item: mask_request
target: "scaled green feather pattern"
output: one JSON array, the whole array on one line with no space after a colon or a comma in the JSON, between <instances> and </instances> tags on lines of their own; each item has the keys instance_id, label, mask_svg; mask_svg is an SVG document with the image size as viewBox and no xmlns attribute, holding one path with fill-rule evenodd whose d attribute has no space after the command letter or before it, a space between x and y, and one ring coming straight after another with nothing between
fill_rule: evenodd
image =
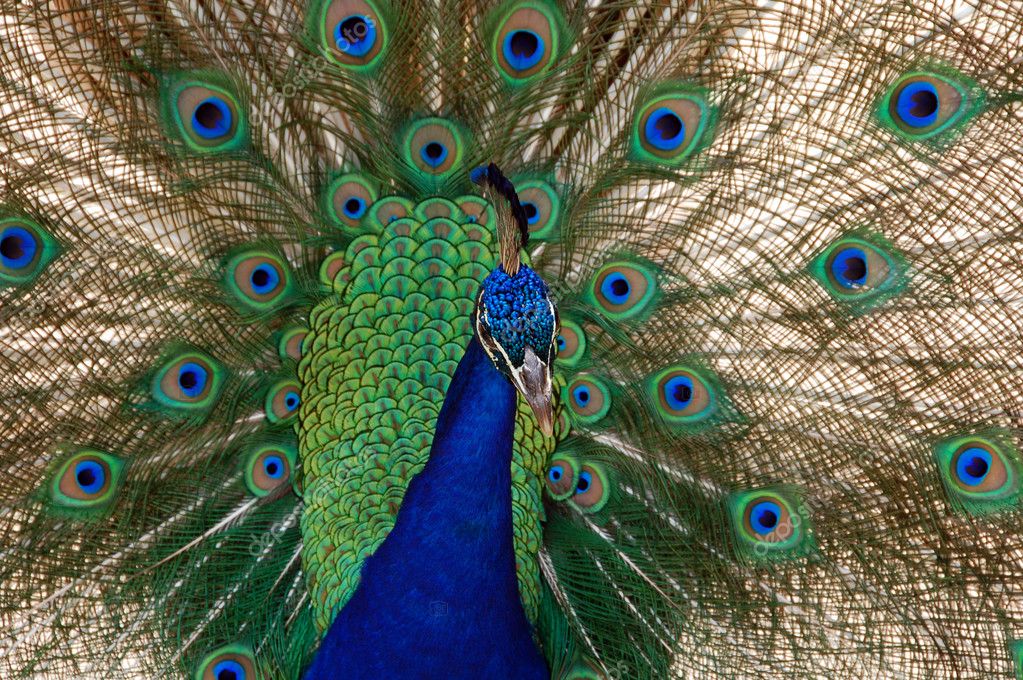
<instances>
[{"instance_id":1,"label":"scaled green feather pattern","mask_svg":"<svg viewBox=\"0 0 1023 680\"><path fill-rule=\"evenodd\" d=\"M469 222L458 211L450 216L430 219L401 218L357 239L344 251L343 266L334 274L333 293L313 309L299 372L303 385L300 437L304 478L304 558L318 627L325 629L355 590L363 561L374 552L392 528L409 481L425 464L444 393L472 333L470 318L480 282L496 264L493 229ZM552 445L532 424L527 407L519 410L513 470L513 513L520 590L528 613L535 619L539 605L540 487L538 480Z\"/></svg>"}]
</instances>

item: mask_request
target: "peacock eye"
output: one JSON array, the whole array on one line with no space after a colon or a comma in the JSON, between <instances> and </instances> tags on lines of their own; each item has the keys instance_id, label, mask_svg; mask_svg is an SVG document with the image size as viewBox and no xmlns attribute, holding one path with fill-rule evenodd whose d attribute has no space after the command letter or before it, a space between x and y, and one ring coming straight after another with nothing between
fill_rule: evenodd
<instances>
[{"instance_id":1,"label":"peacock eye","mask_svg":"<svg viewBox=\"0 0 1023 680\"><path fill-rule=\"evenodd\" d=\"M554 236L557 230L561 209L561 200L557 193L548 182L541 180L526 180L516 184L517 193L526 218L530 236L542 240L549 240Z\"/></svg>"},{"instance_id":2,"label":"peacock eye","mask_svg":"<svg viewBox=\"0 0 1023 680\"><path fill-rule=\"evenodd\" d=\"M841 239L826 248L812 263L811 271L832 297L860 308L867 309L899 292L905 283L905 267L901 257L889 243L879 236L871 234L863 236L850 236Z\"/></svg>"},{"instance_id":3,"label":"peacock eye","mask_svg":"<svg viewBox=\"0 0 1023 680\"><path fill-rule=\"evenodd\" d=\"M424 173L432 176L448 174L459 164L464 150L460 131L450 122L437 118L424 119L412 126L406 135L405 147L409 163L418 168Z\"/></svg>"},{"instance_id":4,"label":"peacock eye","mask_svg":"<svg viewBox=\"0 0 1023 680\"><path fill-rule=\"evenodd\" d=\"M590 293L591 297L602 310L610 316L617 319L628 319L642 314L649 309L657 290L655 278L652 270L648 267L631 263L620 262L607 265L600 270L594 279Z\"/></svg>"},{"instance_id":5,"label":"peacock eye","mask_svg":"<svg viewBox=\"0 0 1023 680\"><path fill-rule=\"evenodd\" d=\"M586 348L586 337L581 327L569 320L561 320L561 328L557 340L558 360L569 366L577 365L581 360Z\"/></svg>"},{"instance_id":6,"label":"peacock eye","mask_svg":"<svg viewBox=\"0 0 1023 680\"><path fill-rule=\"evenodd\" d=\"M702 92L689 88L669 85L660 88L639 106L633 129L633 155L642 160L665 164L678 164L704 145L704 138L708 136L712 111Z\"/></svg>"},{"instance_id":7,"label":"peacock eye","mask_svg":"<svg viewBox=\"0 0 1023 680\"><path fill-rule=\"evenodd\" d=\"M297 415L300 399L301 388L295 380L285 380L274 385L268 390L264 404L264 411L270 423L277 423L289 420Z\"/></svg>"},{"instance_id":8,"label":"peacock eye","mask_svg":"<svg viewBox=\"0 0 1023 680\"><path fill-rule=\"evenodd\" d=\"M308 334L308 330L303 327L292 327L282 333L278 342L278 354L281 359L290 358L297 361L302 358L303 344Z\"/></svg>"},{"instance_id":9,"label":"peacock eye","mask_svg":"<svg viewBox=\"0 0 1023 680\"><path fill-rule=\"evenodd\" d=\"M287 483L290 479L296 458L294 449L289 446L270 446L259 447L247 456L245 475L246 479L246 485L251 493L256 496L265 496Z\"/></svg>"},{"instance_id":10,"label":"peacock eye","mask_svg":"<svg viewBox=\"0 0 1023 680\"><path fill-rule=\"evenodd\" d=\"M655 403L663 418L672 422L689 423L705 419L714 413L714 390L707 380L699 372L684 366L671 366L656 374L651 382Z\"/></svg>"},{"instance_id":11,"label":"peacock eye","mask_svg":"<svg viewBox=\"0 0 1023 680\"><path fill-rule=\"evenodd\" d=\"M238 148L246 141L247 127L238 99L227 89L208 81L197 75L180 80L169 88L169 96L173 98L172 120L179 133L193 151L201 153L217 152Z\"/></svg>"},{"instance_id":12,"label":"peacock eye","mask_svg":"<svg viewBox=\"0 0 1023 680\"><path fill-rule=\"evenodd\" d=\"M752 561L794 557L805 554L813 544L809 532L809 522L797 498L790 491L763 489L755 491L738 492L730 496L728 502L729 511L738 546L744 557Z\"/></svg>"},{"instance_id":13,"label":"peacock eye","mask_svg":"<svg viewBox=\"0 0 1023 680\"><path fill-rule=\"evenodd\" d=\"M519 85L550 68L558 52L560 20L552 8L544 4L533 2L521 2L512 7L500 21L494 33L492 56L501 74L510 85Z\"/></svg>"},{"instance_id":14,"label":"peacock eye","mask_svg":"<svg viewBox=\"0 0 1023 680\"><path fill-rule=\"evenodd\" d=\"M339 226L343 227L358 228L361 224L361 220L367 213L370 206L376 201L377 193L375 187L367 180L356 174L347 174L338 177L329 184L325 193L325 209L332 221Z\"/></svg>"},{"instance_id":15,"label":"peacock eye","mask_svg":"<svg viewBox=\"0 0 1023 680\"><path fill-rule=\"evenodd\" d=\"M322 35L324 51L331 60L342 66L356 70L366 70L374 67L386 46L387 38L386 26L381 20L381 15L374 4L368 0L334 0L323 4L320 10L323 24Z\"/></svg>"},{"instance_id":16,"label":"peacock eye","mask_svg":"<svg viewBox=\"0 0 1023 680\"><path fill-rule=\"evenodd\" d=\"M600 510L608 500L610 488L606 474L601 466L594 464L582 464L576 483L574 494L571 499L573 504L585 512L595 512Z\"/></svg>"},{"instance_id":17,"label":"peacock eye","mask_svg":"<svg viewBox=\"0 0 1023 680\"><path fill-rule=\"evenodd\" d=\"M563 453L554 455L549 463L546 476L546 484L549 494L556 500L564 500L574 494L579 473L578 463L571 457Z\"/></svg>"},{"instance_id":18,"label":"peacock eye","mask_svg":"<svg viewBox=\"0 0 1023 680\"><path fill-rule=\"evenodd\" d=\"M225 283L229 291L243 307L259 311L272 309L285 301L291 288L290 272L284 260L276 255L264 252L247 252L235 256L227 263Z\"/></svg>"},{"instance_id":19,"label":"peacock eye","mask_svg":"<svg viewBox=\"0 0 1023 680\"><path fill-rule=\"evenodd\" d=\"M208 356L193 352L186 352L166 362L156 375L151 390L152 397L160 404L179 410L204 410L212 406L218 394L223 377L223 369Z\"/></svg>"},{"instance_id":20,"label":"peacock eye","mask_svg":"<svg viewBox=\"0 0 1023 680\"><path fill-rule=\"evenodd\" d=\"M607 414L611 405L611 398L608 389L598 380L592 376L586 375L580 375L573 380L566 386L569 409L575 419L586 424L597 422Z\"/></svg>"},{"instance_id":21,"label":"peacock eye","mask_svg":"<svg viewBox=\"0 0 1023 680\"><path fill-rule=\"evenodd\" d=\"M253 680L257 677L255 660L250 650L242 645L232 645L218 649L208 655L202 662L194 674L197 680Z\"/></svg>"},{"instance_id":22,"label":"peacock eye","mask_svg":"<svg viewBox=\"0 0 1023 680\"><path fill-rule=\"evenodd\" d=\"M880 114L881 122L889 126L902 137L912 140L936 139L952 131L971 117L971 110L979 109L984 95L966 78L958 74L943 74L922 71L908 73L899 78L882 99Z\"/></svg>"},{"instance_id":23,"label":"peacock eye","mask_svg":"<svg viewBox=\"0 0 1023 680\"><path fill-rule=\"evenodd\" d=\"M39 275L56 254L56 245L46 232L39 226L27 220L13 218L0 222L0 285L27 283Z\"/></svg>"},{"instance_id":24,"label":"peacock eye","mask_svg":"<svg viewBox=\"0 0 1023 680\"><path fill-rule=\"evenodd\" d=\"M51 491L51 499L59 506L75 508L93 508L105 505L112 500L123 468L123 461L109 454L97 450L84 449L75 453L65 462L56 476Z\"/></svg>"},{"instance_id":25,"label":"peacock eye","mask_svg":"<svg viewBox=\"0 0 1023 680\"><path fill-rule=\"evenodd\" d=\"M996 432L991 436L968 436L952 438L938 443L935 449L935 455L942 478L950 499L956 507L972 514L979 515L1018 504L1020 497L1020 473L1021 467L1018 454L1011 442L1011 436Z\"/></svg>"}]
</instances>

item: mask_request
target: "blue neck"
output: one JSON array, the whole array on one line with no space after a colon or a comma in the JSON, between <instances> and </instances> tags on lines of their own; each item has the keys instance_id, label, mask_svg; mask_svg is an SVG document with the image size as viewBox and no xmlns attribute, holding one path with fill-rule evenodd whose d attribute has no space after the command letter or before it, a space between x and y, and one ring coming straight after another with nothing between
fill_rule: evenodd
<instances>
[{"instance_id":1,"label":"blue neck","mask_svg":"<svg viewBox=\"0 0 1023 680\"><path fill-rule=\"evenodd\" d=\"M532 637L532 631L521 605L515 572L510 476L516 395L514 388L494 367L477 341L473 338L452 379L438 421L429 459L422 472L411 481L392 532L363 567L359 587L332 624L307 674L306 679L453 678L497 678L546 679L550 675Z\"/></svg>"}]
</instances>

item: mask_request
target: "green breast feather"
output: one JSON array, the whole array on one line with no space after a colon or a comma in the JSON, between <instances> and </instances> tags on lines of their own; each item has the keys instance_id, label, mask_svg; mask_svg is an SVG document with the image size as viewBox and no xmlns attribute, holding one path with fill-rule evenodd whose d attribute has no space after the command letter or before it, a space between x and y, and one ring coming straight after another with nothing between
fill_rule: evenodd
<instances>
[{"instance_id":1,"label":"green breast feather","mask_svg":"<svg viewBox=\"0 0 1023 680\"><path fill-rule=\"evenodd\" d=\"M362 562L375 551L391 529L410 479L425 465L436 421L449 381L472 334L470 318L480 280L495 266L494 235L486 223L492 210L470 216L448 201L434 198L420 203L410 216L383 223L375 217L382 206L370 206L364 230L339 257L333 255L332 293L313 309L299 370L303 386L300 437L305 509L303 518L304 558L317 625L324 630L357 587ZM513 469L513 510L520 591L528 614L535 619L540 599L539 570L536 557L541 541L541 480L546 459L554 444L535 429L528 407L520 403ZM479 207L475 197L459 199L467 208Z\"/></svg>"}]
</instances>

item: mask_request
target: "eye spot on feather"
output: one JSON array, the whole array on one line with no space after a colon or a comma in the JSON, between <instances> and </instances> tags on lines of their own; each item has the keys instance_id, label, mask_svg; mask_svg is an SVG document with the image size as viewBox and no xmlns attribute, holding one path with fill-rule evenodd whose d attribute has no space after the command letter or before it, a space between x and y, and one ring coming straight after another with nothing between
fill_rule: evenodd
<instances>
[{"instance_id":1,"label":"eye spot on feather","mask_svg":"<svg viewBox=\"0 0 1023 680\"><path fill-rule=\"evenodd\" d=\"M240 102L225 84L218 84L205 78L205 72L184 77L168 85L167 96L171 98L170 111L171 127L176 129L191 150L198 153L213 153L227 151L239 148L245 144L248 131L247 123Z\"/></svg>"},{"instance_id":2,"label":"eye spot on feather","mask_svg":"<svg viewBox=\"0 0 1023 680\"><path fill-rule=\"evenodd\" d=\"M251 493L256 496L264 497L290 481L296 458L294 449L289 446L280 446L268 445L256 449L248 455L246 466L246 485Z\"/></svg>"},{"instance_id":3,"label":"eye spot on feather","mask_svg":"<svg viewBox=\"0 0 1023 680\"><path fill-rule=\"evenodd\" d=\"M728 499L729 511L739 548L745 558L754 561L793 557L805 554L812 546L812 539L809 530L809 517L798 497L780 489L765 489L734 493Z\"/></svg>"},{"instance_id":4,"label":"eye spot on feather","mask_svg":"<svg viewBox=\"0 0 1023 680\"><path fill-rule=\"evenodd\" d=\"M325 196L325 207L329 217L337 226L351 230L357 230L362 224L362 220L367 214L371 205L377 200L377 193L375 187L366 179L356 174L345 174L336 178L328 185Z\"/></svg>"},{"instance_id":5,"label":"eye spot on feather","mask_svg":"<svg viewBox=\"0 0 1023 680\"><path fill-rule=\"evenodd\" d=\"M713 112L702 91L681 85L668 84L658 88L638 106L633 129L633 155L640 160L661 164L678 165L706 144Z\"/></svg>"},{"instance_id":6,"label":"eye spot on feather","mask_svg":"<svg viewBox=\"0 0 1023 680\"><path fill-rule=\"evenodd\" d=\"M904 74L889 89L882 98L878 111L880 122L903 138L911 141L926 140L938 141L949 136L964 124L983 106L984 93L977 85L961 74L948 70L947 72L929 71L916 71Z\"/></svg>"},{"instance_id":7,"label":"eye spot on feather","mask_svg":"<svg viewBox=\"0 0 1023 680\"><path fill-rule=\"evenodd\" d=\"M958 509L977 515L1017 505L1020 499L1020 466L1018 453L1013 445L1011 436L1000 432L996 432L988 436L979 435L956 437L938 443L935 448L935 454L943 482L954 506Z\"/></svg>"},{"instance_id":8,"label":"eye spot on feather","mask_svg":"<svg viewBox=\"0 0 1023 680\"><path fill-rule=\"evenodd\" d=\"M580 509L587 513L597 512L605 506L608 500L610 487L606 473L602 467L595 464L583 464L580 469L571 502Z\"/></svg>"},{"instance_id":9,"label":"eye spot on feather","mask_svg":"<svg viewBox=\"0 0 1023 680\"><path fill-rule=\"evenodd\" d=\"M616 262L604 266L596 275L590 288L589 297L605 313L613 319L622 320L636 317L649 310L657 292L656 280L652 269L643 265L624 262Z\"/></svg>"},{"instance_id":10,"label":"eye spot on feather","mask_svg":"<svg viewBox=\"0 0 1023 680\"><path fill-rule=\"evenodd\" d=\"M289 358L297 361L302 358L303 344L308 334L308 330L303 327L294 327L286 330L282 333L278 342L278 354L281 359Z\"/></svg>"},{"instance_id":11,"label":"eye spot on feather","mask_svg":"<svg viewBox=\"0 0 1023 680\"><path fill-rule=\"evenodd\" d=\"M157 372L151 387L151 394L155 401L165 406L180 410L204 410L211 407L219 393L223 377L223 369L212 358L197 352L187 352L168 361Z\"/></svg>"},{"instance_id":12,"label":"eye spot on feather","mask_svg":"<svg viewBox=\"0 0 1023 680\"><path fill-rule=\"evenodd\" d=\"M579 472L579 468L574 459L563 454L556 454L550 461L546 474L546 487L551 497L556 500L565 500L575 493Z\"/></svg>"},{"instance_id":13,"label":"eye spot on feather","mask_svg":"<svg viewBox=\"0 0 1023 680\"><path fill-rule=\"evenodd\" d=\"M826 248L811 263L810 271L832 297L839 301L852 304L857 311L868 309L900 292L906 283L905 264L900 254L879 235L864 233L860 235L853 235L840 239Z\"/></svg>"},{"instance_id":14,"label":"eye spot on feather","mask_svg":"<svg viewBox=\"0 0 1023 680\"><path fill-rule=\"evenodd\" d=\"M649 382L652 399L661 417L670 422L685 424L704 420L715 413L715 388L699 371L680 365L666 368L657 373Z\"/></svg>"},{"instance_id":15,"label":"eye spot on feather","mask_svg":"<svg viewBox=\"0 0 1023 680\"><path fill-rule=\"evenodd\" d=\"M255 660L251 652L247 647L240 645L231 645L219 649L208 655L197 668L194 674L195 680L257 680Z\"/></svg>"},{"instance_id":16,"label":"eye spot on feather","mask_svg":"<svg viewBox=\"0 0 1023 680\"><path fill-rule=\"evenodd\" d=\"M375 4L367 0L332 0L334 1L314 4L314 11L319 11L321 18L321 38L325 54L332 62L349 69L359 71L367 71L377 65L385 49L388 38L388 31Z\"/></svg>"},{"instance_id":17,"label":"eye spot on feather","mask_svg":"<svg viewBox=\"0 0 1023 680\"><path fill-rule=\"evenodd\" d=\"M464 145L461 132L451 122L438 118L429 118L418 122L410 128L405 137L406 156L411 164L427 175L436 176L449 174L459 166L464 152Z\"/></svg>"},{"instance_id":18,"label":"eye spot on feather","mask_svg":"<svg viewBox=\"0 0 1023 680\"><path fill-rule=\"evenodd\" d=\"M561 210L561 200L559 195L548 182L541 180L524 180L516 183L516 191L527 220L527 227L531 236L541 240L551 240L556 236L559 225Z\"/></svg>"},{"instance_id":19,"label":"eye spot on feather","mask_svg":"<svg viewBox=\"0 0 1023 680\"><path fill-rule=\"evenodd\" d=\"M58 471L50 490L50 497L55 504L67 508L94 508L107 505L114 497L123 468L123 461L107 453L90 449L83 449L73 453Z\"/></svg>"},{"instance_id":20,"label":"eye spot on feather","mask_svg":"<svg viewBox=\"0 0 1023 680\"><path fill-rule=\"evenodd\" d=\"M586 424L592 424L603 418L608 412L611 406L611 394L602 382L592 376L586 375L579 375L566 386L566 398L571 414L576 421Z\"/></svg>"},{"instance_id":21,"label":"eye spot on feather","mask_svg":"<svg viewBox=\"0 0 1023 680\"><path fill-rule=\"evenodd\" d=\"M257 311L263 311L273 309L285 301L291 288L290 272L284 260L276 255L264 252L247 252L236 256L229 261L226 270L225 284L228 290L242 306Z\"/></svg>"},{"instance_id":22,"label":"eye spot on feather","mask_svg":"<svg viewBox=\"0 0 1023 680\"><path fill-rule=\"evenodd\" d=\"M291 380L285 380L274 385L269 389L265 398L264 409L267 419L272 423L286 422L297 416L300 403L301 388L297 381Z\"/></svg>"},{"instance_id":23,"label":"eye spot on feather","mask_svg":"<svg viewBox=\"0 0 1023 680\"><path fill-rule=\"evenodd\" d=\"M549 69L553 63L559 50L561 17L548 5L537 2L521 2L511 5L498 24L492 40L492 57L500 73L510 85L519 85Z\"/></svg>"},{"instance_id":24,"label":"eye spot on feather","mask_svg":"<svg viewBox=\"0 0 1023 680\"><path fill-rule=\"evenodd\" d=\"M38 225L25 219L12 218L0 221L0 287L6 284L13 285L31 282L43 271L56 254L56 242Z\"/></svg>"}]
</instances>

